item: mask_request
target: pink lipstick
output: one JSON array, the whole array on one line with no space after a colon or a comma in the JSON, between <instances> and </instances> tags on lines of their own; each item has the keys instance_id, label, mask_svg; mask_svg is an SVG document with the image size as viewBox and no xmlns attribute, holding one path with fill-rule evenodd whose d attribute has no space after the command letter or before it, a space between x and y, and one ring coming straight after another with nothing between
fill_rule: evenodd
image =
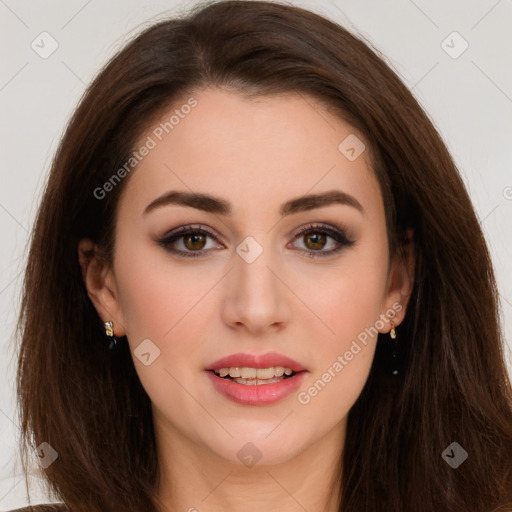
<instances>
[{"instance_id":1,"label":"pink lipstick","mask_svg":"<svg viewBox=\"0 0 512 512\"><path fill-rule=\"evenodd\" d=\"M239 353L222 358L208 365L205 369L210 380L215 389L225 397L237 403L245 405L265 405L274 403L288 396L299 387L308 370L301 364L286 356L273 352L258 355Z\"/></svg>"}]
</instances>

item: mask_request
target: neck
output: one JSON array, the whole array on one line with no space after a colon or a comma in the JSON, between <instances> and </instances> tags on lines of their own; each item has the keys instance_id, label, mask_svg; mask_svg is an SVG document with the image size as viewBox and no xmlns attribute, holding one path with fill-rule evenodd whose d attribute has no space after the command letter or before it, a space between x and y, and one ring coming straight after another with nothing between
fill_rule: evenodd
<instances>
[{"instance_id":1,"label":"neck","mask_svg":"<svg viewBox=\"0 0 512 512\"><path fill-rule=\"evenodd\" d=\"M339 512L340 473L339 458L345 441L346 420L341 424L337 425L322 438L312 443L293 457L276 463L246 465L228 460L204 446L200 446L168 425L155 427L160 465L160 476L156 498L160 512L240 512L260 512L264 510L284 510L288 512ZM233 441L237 446L246 444Z\"/></svg>"}]
</instances>

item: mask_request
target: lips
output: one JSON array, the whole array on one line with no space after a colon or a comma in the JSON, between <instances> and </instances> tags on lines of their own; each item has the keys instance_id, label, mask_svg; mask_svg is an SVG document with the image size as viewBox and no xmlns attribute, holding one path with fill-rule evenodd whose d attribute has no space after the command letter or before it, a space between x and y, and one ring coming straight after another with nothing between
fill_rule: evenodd
<instances>
[{"instance_id":1,"label":"lips","mask_svg":"<svg viewBox=\"0 0 512 512\"><path fill-rule=\"evenodd\" d=\"M291 358L275 352L270 352L263 354L238 353L227 356L210 363L205 369L205 373L216 391L226 398L238 404L256 406L263 406L273 404L287 397L295 391L303 381L308 371L302 364ZM243 373L245 369L256 369L277 368L281 366L280 373L286 367L286 375L281 374L277 381L273 379L254 379L221 377L217 374L223 368L225 373L227 369L241 369Z\"/></svg>"},{"instance_id":2,"label":"lips","mask_svg":"<svg viewBox=\"0 0 512 512\"><path fill-rule=\"evenodd\" d=\"M204 370L219 370L222 368L240 367L255 368L267 368L280 366L291 369L296 373L307 370L302 364L284 355L274 352L269 352L264 354L258 354L238 353L227 356L213 362L208 365Z\"/></svg>"}]
</instances>

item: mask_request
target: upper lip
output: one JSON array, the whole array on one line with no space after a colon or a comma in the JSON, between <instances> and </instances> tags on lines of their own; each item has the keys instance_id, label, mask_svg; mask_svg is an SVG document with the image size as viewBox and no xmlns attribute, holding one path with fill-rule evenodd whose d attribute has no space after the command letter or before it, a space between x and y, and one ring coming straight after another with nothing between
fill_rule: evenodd
<instances>
[{"instance_id":1,"label":"upper lip","mask_svg":"<svg viewBox=\"0 0 512 512\"><path fill-rule=\"evenodd\" d=\"M279 366L290 368L293 372L298 372L306 370L306 368L298 362L284 355L274 352L270 352L262 354L236 353L217 360L209 364L205 369L208 370L218 370L222 368L240 367L257 368L267 368Z\"/></svg>"}]
</instances>

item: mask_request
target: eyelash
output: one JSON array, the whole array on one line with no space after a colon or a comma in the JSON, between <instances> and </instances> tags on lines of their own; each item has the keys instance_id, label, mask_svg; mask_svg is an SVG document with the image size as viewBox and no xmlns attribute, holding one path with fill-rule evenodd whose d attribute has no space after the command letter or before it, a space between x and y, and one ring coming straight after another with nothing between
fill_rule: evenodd
<instances>
[{"instance_id":1,"label":"eyelash","mask_svg":"<svg viewBox=\"0 0 512 512\"><path fill-rule=\"evenodd\" d=\"M295 236L294 240L306 234L317 233L325 234L336 241L340 245L336 248L328 251L315 251L304 249L300 250L308 255L313 258L330 256L340 251L343 247L353 245L355 241L348 238L343 230L319 224L312 224L301 228ZM187 235L207 235L217 240L216 235L204 226L194 227L190 225L186 225L179 228L157 241L165 250L177 255L187 257L202 257L205 251L204 250L194 251L183 251L169 248L171 244Z\"/></svg>"}]
</instances>

